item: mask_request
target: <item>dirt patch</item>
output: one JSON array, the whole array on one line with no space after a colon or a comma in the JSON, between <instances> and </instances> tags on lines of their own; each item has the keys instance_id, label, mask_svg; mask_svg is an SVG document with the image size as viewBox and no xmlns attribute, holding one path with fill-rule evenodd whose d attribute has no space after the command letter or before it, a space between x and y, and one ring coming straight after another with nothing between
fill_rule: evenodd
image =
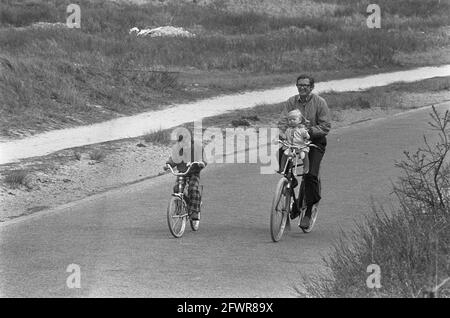
<instances>
[{"instance_id":1,"label":"dirt patch","mask_svg":"<svg viewBox=\"0 0 450 318\"><path fill-rule=\"evenodd\" d=\"M22 215L33 213L79 199L148 177L156 176L162 171L161 167L169 156L170 148L146 143L137 139L133 139L95 145L60 151L45 157L33 158L16 163L1 166L2 180L0 187L0 222ZM12 170L28 171L27 178L31 180L27 184L12 188L3 182L5 173Z\"/></svg>"}]
</instances>

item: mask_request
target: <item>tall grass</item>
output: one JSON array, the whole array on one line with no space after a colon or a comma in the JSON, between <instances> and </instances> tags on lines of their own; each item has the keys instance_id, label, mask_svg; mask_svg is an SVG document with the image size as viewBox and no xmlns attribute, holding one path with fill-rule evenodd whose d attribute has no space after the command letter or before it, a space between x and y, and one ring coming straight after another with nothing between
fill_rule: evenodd
<instances>
[{"instance_id":1,"label":"tall grass","mask_svg":"<svg viewBox=\"0 0 450 318\"><path fill-rule=\"evenodd\" d=\"M66 8L70 0L5 0L0 3L0 123L8 131L22 123L39 131L39 125L56 127L63 124L106 119L107 115L88 105L102 105L112 113L129 114L154 108L191 96L184 89L186 84L179 80L178 71L207 74L211 71L220 72L262 74L346 70L350 68L386 67L397 65L396 54L408 54L448 46L450 39L439 27L450 24L450 15L446 15L447 6L441 5L440 10L432 9L426 19L416 15L395 16L397 7L386 2L383 21L385 27L380 30L370 30L365 25L365 1L344 1L323 3L303 1L308 14L299 12L297 16L274 15L268 10L229 10L250 1L230 1L227 6L214 2L206 6L171 2L167 5L134 5L102 0L95 1L81 0L77 2L81 8L81 29L50 28L40 29L29 27L37 21L65 22ZM134 26L141 28L170 24L187 28L198 36L191 38L137 38L127 33ZM297 2L290 0L279 1L279 6L284 9L296 6ZM212 82L209 88L213 90L222 89ZM264 0L264 6L268 8L274 5ZM19 116L26 119L13 120Z\"/></svg>"},{"instance_id":2,"label":"tall grass","mask_svg":"<svg viewBox=\"0 0 450 318\"><path fill-rule=\"evenodd\" d=\"M363 223L358 223L353 231L349 234L341 233L339 241L334 244L330 252L324 261L328 271L310 279L305 278L305 286L309 296L321 297L421 297L427 290L437 285L450 275L447 258L450 251L450 236L440 223L437 223L427 215L422 214L419 209L411 205L403 208L392 215L387 213L380 208L373 208L374 216L369 218ZM366 270L371 263L380 266L381 278L381 288L375 289L368 288L367 281L369 274ZM440 294L444 297L450 297L450 289L445 289Z\"/></svg>"},{"instance_id":3,"label":"tall grass","mask_svg":"<svg viewBox=\"0 0 450 318\"><path fill-rule=\"evenodd\" d=\"M150 143L164 145L168 146L171 142L170 132L168 130L158 129L158 130L147 132L149 133L145 134L143 138L144 138L145 142Z\"/></svg>"},{"instance_id":4,"label":"tall grass","mask_svg":"<svg viewBox=\"0 0 450 318\"><path fill-rule=\"evenodd\" d=\"M340 69L353 60L354 66L385 65L394 64L393 55L399 52L423 51L430 47L447 45L449 40L442 36L436 35L432 36L413 32L392 33L382 30L375 32L366 29L343 32L338 30L322 33L309 29L304 30L292 28L275 33L231 38L223 35L211 36L200 36L193 39L182 38L142 40L127 36L121 40L115 39L107 39L72 30L49 31L28 31L6 30L0 31L0 44L6 51L19 56L26 51L45 60L56 57L84 64L87 60L94 70L110 71L114 64L124 60L136 68L143 67L154 67L160 65L168 67L185 67L189 66L204 70L216 69L229 70L243 70L255 72L268 71L287 71L300 68L307 70L316 69L322 64L331 69ZM308 63L324 48L319 65Z\"/></svg>"},{"instance_id":5,"label":"tall grass","mask_svg":"<svg viewBox=\"0 0 450 318\"><path fill-rule=\"evenodd\" d=\"M14 189L26 184L26 179L29 173L28 171L24 170L14 170L7 172L7 173L4 178L4 181L9 187Z\"/></svg>"},{"instance_id":6,"label":"tall grass","mask_svg":"<svg viewBox=\"0 0 450 318\"><path fill-rule=\"evenodd\" d=\"M401 16L412 17L416 16L424 18L434 15L440 15L450 12L450 2L447 0L429 0L425 1L419 0L379 0L375 3L379 5L383 12ZM353 1L355 0L314 0L319 3L330 3L337 4L345 8L344 12L349 11L356 11L365 12L367 6L373 2L369 0Z\"/></svg>"},{"instance_id":7,"label":"tall grass","mask_svg":"<svg viewBox=\"0 0 450 318\"><path fill-rule=\"evenodd\" d=\"M88 52L98 52L97 61L104 57L111 59L132 59L135 66L190 66L205 70L215 69L259 72L291 70L295 67L308 70L312 54L309 49L329 51L330 47L336 46L336 50L320 57L322 64L330 68L344 67L345 62L354 61L355 67L393 63L392 56L397 52L411 52L448 44L448 39L445 35L420 33L426 25L420 23L414 17L402 21L396 24L389 22L393 28L401 31L404 25L410 31L392 32L387 27L380 30L369 30L365 25L365 12L358 12L358 7L343 17L306 16L301 18L271 16L266 13L245 12L237 13L220 10L213 6L200 7L186 4L162 6L146 6L118 5L108 1L91 2L81 1L82 13L82 30L27 30L20 32L13 30L1 32L0 43L4 49L14 54L28 52L32 49L44 56L51 54L65 55L70 58ZM68 1L33 2L32 6L14 4L9 1L1 5L4 9L0 25L10 24L14 26L20 26L39 21L64 21L61 13ZM172 24L194 29L198 36L193 39L137 39L126 34L131 27L159 26L163 21L160 16L169 16ZM450 17L443 15L428 18L435 28L450 23ZM294 65L296 53L305 58ZM52 18L45 14L38 14L50 9ZM49 43L53 43L51 52L45 48ZM318 67L312 64L312 70Z\"/></svg>"}]
</instances>

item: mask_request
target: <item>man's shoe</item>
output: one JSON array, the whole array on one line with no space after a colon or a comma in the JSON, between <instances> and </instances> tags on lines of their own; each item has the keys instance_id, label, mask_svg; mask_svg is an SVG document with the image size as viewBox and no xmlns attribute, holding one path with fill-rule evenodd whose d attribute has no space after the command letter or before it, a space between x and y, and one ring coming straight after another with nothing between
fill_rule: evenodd
<instances>
[{"instance_id":1,"label":"man's shoe","mask_svg":"<svg viewBox=\"0 0 450 318\"><path fill-rule=\"evenodd\" d=\"M305 215L306 216L309 218L311 218L312 212L312 206L309 206L306 208Z\"/></svg>"},{"instance_id":2,"label":"man's shoe","mask_svg":"<svg viewBox=\"0 0 450 318\"><path fill-rule=\"evenodd\" d=\"M301 221L300 227L304 228L308 228L310 225L311 218L312 212L312 206L308 206L306 209L305 214L302 220Z\"/></svg>"},{"instance_id":3,"label":"man's shoe","mask_svg":"<svg viewBox=\"0 0 450 318\"><path fill-rule=\"evenodd\" d=\"M300 227L305 229L309 227L310 225L310 216L309 218L306 214L302 219L300 223Z\"/></svg>"}]
</instances>

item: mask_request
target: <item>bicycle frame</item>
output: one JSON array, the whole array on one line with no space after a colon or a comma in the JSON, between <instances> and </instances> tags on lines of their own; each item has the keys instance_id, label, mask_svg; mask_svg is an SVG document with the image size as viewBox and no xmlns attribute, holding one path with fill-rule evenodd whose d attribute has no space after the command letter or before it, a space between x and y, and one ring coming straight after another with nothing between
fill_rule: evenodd
<instances>
[{"instance_id":1,"label":"bicycle frame","mask_svg":"<svg viewBox=\"0 0 450 318\"><path fill-rule=\"evenodd\" d=\"M294 190L295 189L291 189L293 180L293 177L304 177L305 173L297 174L297 167L304 166L303 162L299 163L300 159L299 156L298 151L302 151L304 149L309 147L313 147L318 149L322 149L320 147L310 142L306 142L304 146L297 146L292 144L288 144L288 143L282 140L278 140L279 143L289 148L291 153L288 159L283 170L283 175L288 181L287 188L292 190L292 194L293 196L294 202L297 201L296 194ZM301 184L301 180L297 180L299 184ZM291 165L289 169L287 168ZM300 192L299 195L300 198Z\"/></svg>"},{"instance_id":2,"label":"bicycle frame","mask_svg":"<svg viewBox=\"0 0 450 318\"><path fill-rule=\"evenodd\" d=\"M305 173L297 174L297 167L304 164L299 162L300 159L296 151L309 147L321 148L309 142L299 147L299 146L289 144L279 139L278 142L289 148L290 152L283 170L281 174L283 176L278 183L272 205L270 217L270 233L274 242L278 242L282 236L285 228L290 229L290 220L293 204L297 204L302 194L301 192L299 192L299 198L296 198L296 194L294 190L293 183L294 178L298 176L304 177ZM313 228L317 215L317 205L314 211L314 215L308 227L301 227L301 221L304 217L307 208L303 208L300 210L299 221L299 226L304 233L309 233ZM285 200L280 210L279 204L281 200ZM303 201L305 199L303 191ZM299 191L302 191L300 186Z\"/></svg>"},{"instance_id":3,"label":"bicycle frame","mask_svg":"<svg viewBox=\"0 0 450 318\"><path fill-rule=\"evenodd\" d=\"M290 188L292 183L292 177L296 177L299 176L303 177L305 175L303 174L297 174L297 167L305 165L303 163L299 163L300 160L297 151L302 151L300 150L310 147L308 146L312 146L314 147L315 145L311 143L306 143L305 146L299 147L295 145L289 144L281 140L278 140L278 142L285 146L290 150L290 154L283 169L283 176L287 178L288 182L288 188ZM293 192L294 198L295 200L295 192Z\"/></svg>"},{"instance_id":4,"label":"bicycle frame","mask_svg":"<svg viewBox=\"0 0 450 318\"><path fill-rule=\"evenodd\" d=\"M177 185L178 183L178 192L176 193L172 193L172 197L173 196L179 197L182 201L183 207L185 211L187 211L187 204L185 196L185 193L186 187L189 187L189 182L188 184L189 177L188 175L192 167L196 164L197 164L204 167L204 163L202 162L193 162L188 164L188 168L187 171L182 173L176 172L173 169L169 164L166 165L170 170L173 175L177 177L176 182ZM184 217L188 215L187 213L180 215L180 217ZM203 186L201 186L201 195L203 191Z\"/></svg>"},{"instance_id":5,"label":"bicycle frame","mask_svg":"<svg viewBox=\"0 0 450 318\"><path fill-rule=\"evenodd\" d=\"M198 231L199 225L199 219L192 220L188 210L188 201L189 197L185 195L185 191L189 189L189 181L190 175L188 175L194 165L197 164L204 167L206 165L202 162L193 162L187 164L188 170L182 173L174 171L172 167L168 163L166 170L170 170L172 174L176 176L176 186L168 207L167 212L167 220L170 232L174 237L179 238L184 234L186 222L190 220L190 225L193 231ZM181 206L178 202L173 210L173 204L181 200ZM202 194L203 187L199 188ZM180 228L175 226L179 223Z\"/></svg>"},{"instance_id":6,"label":"bicycle frame","mask_svg":"<svg viewBox=\"0 0 450 318\"><path fill-rule=\"evenodd\" d=\"M292 172L294 176L300 176L298 175L297 174L297 167L299 166L303 166L303 163L298 163L299 160L298 155L290 155L287 161L283 170L283 174L286 178ZM292 163L292 168L291 166L290 171L287 170L290 163ZM295 165L294 162L293 157L295 156Z\"/></svg>"},{"instance_id":7,"label":"bicycle frame","mask_svg":"<svg viewBox=\"0 0 450 318\"><path fill-rule=\"evenodd\" d=\"M303 174L297 174L297 167L299 166L303 166L303 163L299 164L298 162L299 160L297 151L301 151L309 147L313 147L318 149L322 149L320 147L310 142L306 142L304 146L299 146L301 147L291 144L290 144L282 140L278 140L279 143L289 148L291 153L287 161L283 170L283 174L285 177L288 172L286 170L290 162L293 162L292 157L295 157L295 166L294 164L291 170L293 170L294 176L303 176Z\"/></svg>"}]
</instances>

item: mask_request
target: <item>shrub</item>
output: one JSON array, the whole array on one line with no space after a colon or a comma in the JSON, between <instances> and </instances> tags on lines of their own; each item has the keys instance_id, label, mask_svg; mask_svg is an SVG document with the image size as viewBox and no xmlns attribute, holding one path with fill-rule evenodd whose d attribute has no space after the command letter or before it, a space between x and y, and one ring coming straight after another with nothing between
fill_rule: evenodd
<instances>
[{"instance_id":1,"label":"shrub","mask_svg":"<svg viewBox=\"0 0 450 318\"><path fill-rule=\"evenodd\" d=\"M371 106L369 101L361 97L359 97L357 101L357 105L362 109L369 109Z\"/></svg>"},{"instance_id":2,"label":"shrub","mask_svg":"<svg viewBox=\"0 0 450 318\"><path fill-rule=\"evenodd\" d=\"M103 161L105 159L106 155L104 151L100 149L93 150L95 151L90 152L89 156L91 160L99 162Z\"/></svg>"},{"instance_id":3,"label":"shrub","mask_svg":"<svg viewBox=\"0 0 450 318\"><path fill-rule=\"evenodd\" d=\"M246 126L246 127L251 125L250 123L247 119L239 118L241 119L236 119L232 120L231 124L232 124L233 127Z\"/></svg>"},{"instance_id":4,"label":"shrub","mask_svg":"<svg viewBox=\"0 0 450 318\"><path fill-rule=\"evenodd\" d=\"M150 143L164 145L169 145L171 142L169 131L168 131L161 128L159 130L148 132L144 137L145 142Z\"/></svg>"},{"instance_id":5,"label":"shrub","mask_svg":"<svg viewBox=\"0 0 450 318\"><path fill-rule=\"evenodd\" d=\"M24 170L15 170L7 172L7 173L4 179L4 181L9 187L14 189L20 187L21 185L25 185L26 181L26 178L28 174L28 171Z\"/></svg>"},{"instance_id":6,"label":"shrub","mask_svg":"<svg viewBox=\"0 0 450 318\"><path fill-rule=\"evenodd\" d=\"M331 110L331 117L332 121L340 122L343 121L344 118L343 115L341 111L335 110L333 110L335 109Z\"/></svg>"},{"instance_id":7,"label":"shrub","mask_svg":"<svg viewBox=\"0 0 450 318\"><path fill-rule=\"evenodd\" d=\"M159 91L164 91L168 89L175 89L178 85L178 81L179 73L175 72L161 71L163 72L152 72L150 71L146 77L145 81L145 85L151 88L155 89Z\"/></svg>"},{"instance_id":8,"label":"shrub","mask_svg":"<svg viewBox=\"0 0 450 318\"><path fill-rule=\"evenodd\" d=\"M246 115L242 116L242 119L245 120L258 121L260 120L258 116L256 115Z\"/></svg>"},{"instance_id":9,"label":"shrub","mask_svg":"<svg viewBox=\"0 0 450 318\"><path fill-rule=\"evenodd\" d=\"M396 165L403 170L404 174L399 180L399 184L395 186L394 191L399 197L402 203L414 204L419 206L430 214L436 218L440 218L442 213L448 214L450 210L450 199L447 195L450 184L450 176L449 172L450 168L450 112L447 110L441 120L436 110L433 106L433 113L431 114L432 122L429 123L433 129L439 132L440 141L432 147L424 135L424 147L419 149L413 154L406 152L404 153L407 159Z\"/></svg>"}]
</instances>

